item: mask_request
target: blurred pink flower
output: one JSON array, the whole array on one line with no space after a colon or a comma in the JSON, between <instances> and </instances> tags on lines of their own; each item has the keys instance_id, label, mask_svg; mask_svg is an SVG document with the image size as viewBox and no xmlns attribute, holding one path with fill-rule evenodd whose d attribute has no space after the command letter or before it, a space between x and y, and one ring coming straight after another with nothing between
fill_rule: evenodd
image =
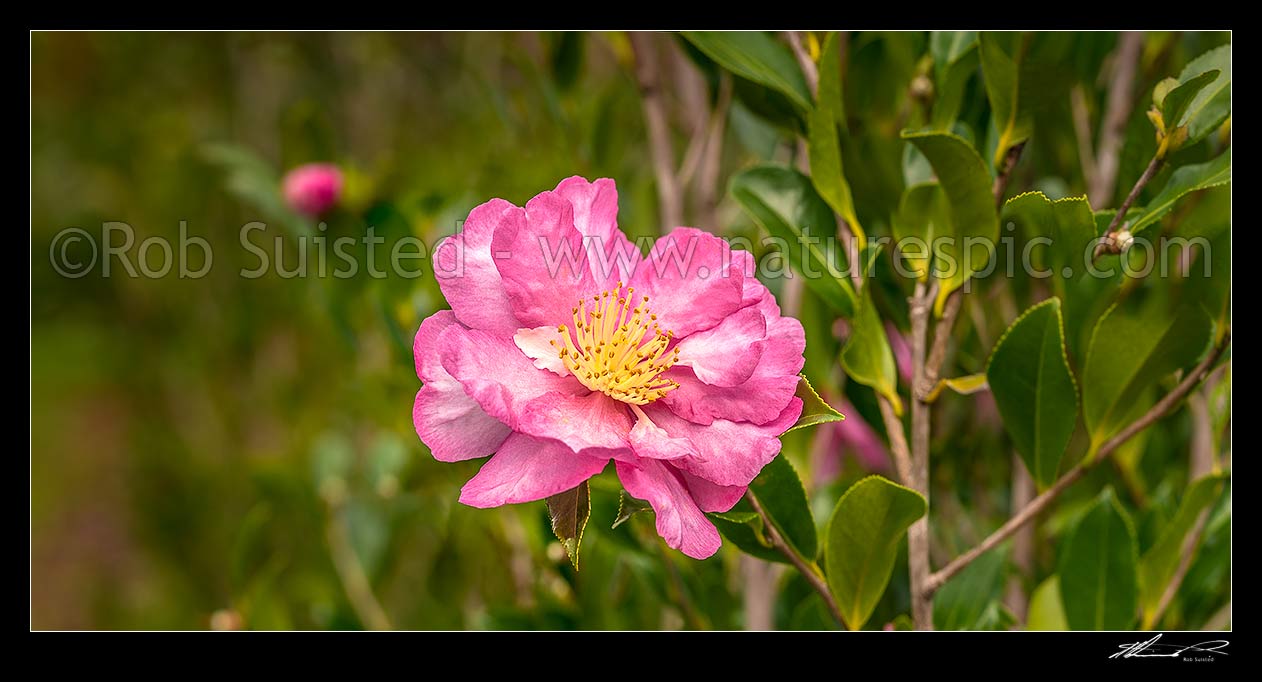
<instances>
[{"instance_id":1,"label":"blurred pink flower","mask_svg":"<svg viewBox=\"0 0 1262 682\"><path fill-rule=\"evenodd\" d=\"M819 431L827 434L828 442L821 443L822 447L815 449L816 457L813 468L819 481L830 482L840 475L842 459L847 452L853 453L865 470L871 473L887 473L891 469L888 451L881 437L862 417L852 404L844 398L829 401L847 418L844 422L837 422L823 425Z\"/></svg>"},{"instance_id":2,"label":"blurred pink flower","mask_svg":"<svg viewBox=\"0 0 1262 682\"><path fill-rule=\"evenodd\" d=\"M343 185L343 174L337 166L327 163L312 163L298 166L287 173L283 181L283 192L286 202L292 210L307 216L318 216L333 207L340 197Z\"/></svg>"},{"instance_id":3,"label":"blurred pink flower","mask_svg":"<svg viewBox=\"0 0 1262 682\"><path fill-rule=\"evenodd\" d=\"M743 495L749 483L780 450L779 436L799 418L803 402L794 396L806 341L801 323L782 314L772 294L753 276L754 258L709 233L678 227L643 256L616 226L617 194L614 181L571 177L519 207L497 198L472 210L461 232L441 242L434 256L435 271L451 310L436 313L421 323L414 342L416 370L423 382L412 411L417 432L437 460L451 462L493 455L463 488L459 501L479 508L538 500L566 491L601 472L611 459L626 491L654 507L657 530L669 545L698 560L715 554L722 541L704 512L728 511Z\"/></svg>"}]
</instances>

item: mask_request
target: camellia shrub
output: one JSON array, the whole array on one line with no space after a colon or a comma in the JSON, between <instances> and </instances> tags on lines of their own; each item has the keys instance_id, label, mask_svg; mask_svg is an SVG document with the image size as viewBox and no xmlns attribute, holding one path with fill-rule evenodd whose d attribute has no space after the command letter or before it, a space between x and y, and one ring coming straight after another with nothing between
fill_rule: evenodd
<instances>
[{"instance_id":1,"label":"camellia shrub","mask_svg":"<svg viewBox=\"0 0 1262 682\"><path fill-rule=\"evenodd\" d=\"M459 503L481 508L537 502L581 580L584 531L651 522L661 542L693 560L711 560L723 545L788 568L766 584L783 623L805 628L1094 629L1214 626L1229 609L1230 495L1230 152L1231 46L1213 45L1182 63L1145 54L1142 34L1004 33L859 34L684 33L668 46L700 72L712 122L775 132L788 154L732 173L727 194L742 213L694 210L694 227L681 226L686 184L679 180L656 80L661 47L640 33L629 37L655 164L662 237L641 245L620 230L616 181L572 176L520 206L496 198L481 204L433 254L434 273L448 306L419 323L412 351L421 385L412 409L416 433L439 462L488 458L459 492ZM869 475L837 475L838 452L849 452ZM735 237L721 222L749 220L758 231ZM618 506L592 506L594 488L618 495Z\"/></svg>"}]
</instances>

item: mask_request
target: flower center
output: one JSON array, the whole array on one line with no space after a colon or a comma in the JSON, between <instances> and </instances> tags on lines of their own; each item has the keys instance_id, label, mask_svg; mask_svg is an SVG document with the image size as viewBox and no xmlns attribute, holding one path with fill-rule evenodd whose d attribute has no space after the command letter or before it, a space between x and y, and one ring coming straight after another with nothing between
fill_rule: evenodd
<instances>
[{"instance_id":1,"label":"flower center","mask_svg":"<svg viewBox=\"0 0 1262 682\"><path fill-rule=\"evenodd\" d=\"M559 351L559 356L580 382L592 390L602 392L617 400L634 405L643 405L658 399L679 386L678 382L660 377L662 373L675 364L679 351L666 352L674 332L662 330L648 307L649 297L644 295L637 305L634 296L634 287L627 287L625 292L620 281L615 290L580 300L573 310L574 333L565 325L558 325L559 339L551 342Z\"/></svg>"}]
</instances>

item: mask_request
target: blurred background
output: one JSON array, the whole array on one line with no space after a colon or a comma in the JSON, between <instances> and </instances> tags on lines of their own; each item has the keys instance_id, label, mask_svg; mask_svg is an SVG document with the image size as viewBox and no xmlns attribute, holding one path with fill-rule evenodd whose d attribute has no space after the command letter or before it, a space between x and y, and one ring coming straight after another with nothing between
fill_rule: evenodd
<instances>
[{"instance_id":1,"label":"blurred background","mask_svg":"<svg viewBox=\"0 0 1262 682\"><path fill-rule=\"evenodd\" d=\"M490 33L83 33L32 34L31 624L35 629L684 628L825 628L828 618L801 578L725 547L714 559L698 563L666 548L646 517L609 529L618 511L618 485L610 470L593 484L593 511L577 573L550 532L543 502L483 511L456 504L459 489L482 462L437 463L415 435L409 414L417 388L410 343L420 321L445 305L427 265L420 278L240 277L259 260L239 243L240 227L256 219L268 225L251 239L271 252L275 238L297 259L297 240L316 231L316 217L294 211L280 193L283 173L309 161L335 163L343 182L335 205L320 215L330 236L360 236L371 225L387 242L414 235L433 245L478 204L498 196L520 205L570 175L615 178L620 196L619 224L630 235L655 235L668 217L731 236L759 233L724 191L730 173L759 161L798 162L793 128L757 90L725 78L682 40L670 35ZM846 109L857 141L846 162L864 224L881 233L904 184L902 130L920 117L912 87L926 71L927 34L861 32L847 36ZM807 375L850 418L840 427L791 434L784 450L804 473L821 523L849 482L890 468L871 390L844 382L834 360L845 334L807 291L797 306L808 331ZM942 556L952 556L1006 516L1012 453L985 394L944 411L941 438L957 444L935 461L934 511ZM181 227L211 244L214 264L202 278L128 276L116 262L112 273L66 278L50 267L49 244L64 227L97 235L109 220L129 224L137 243L153 235L177 241ZM1084 193L1067 99L1046 115L1059 121L1036 134L1012 188L1041 188L1053 197ZM1185 623L1204 623L1229 599L1229 524L1211 530L1186 582ZM1185 442L1190 426L1183 418L1164 421L1141 446L1148 473L1131 472L1155 513L1171 514L1183 479L1164 480L1162 464L1187 455L1165 441ZM1167 33L1146 35L1135 92L1140 94L1227 35ZM1086 86L1088 106L1098 116L1101 73L1118 37L1102 34L1065 34L1065 69ZM653 93L648 121L657 113L680 191L677 201L657 195L661 135L651 145L643 92ZM1151 155L1151 129L1138 106L1129 128L1140 142L1122 152L1120 177L1133 179ZM902 564L872 622L878 628L907 610ZM1002 597L1003 584L979 574L965 602L981 608ZM979 77L966 90L962 120L984 121L987 114ZM986 358L980 345L960 361L975 368Z\"/></svg>"}]
</instances>

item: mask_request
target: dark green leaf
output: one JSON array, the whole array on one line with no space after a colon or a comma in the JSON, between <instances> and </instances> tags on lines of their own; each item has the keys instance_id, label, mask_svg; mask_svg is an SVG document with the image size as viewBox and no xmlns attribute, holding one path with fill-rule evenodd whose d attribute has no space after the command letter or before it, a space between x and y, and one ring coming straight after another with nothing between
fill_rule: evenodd
<instances>
[{"instance_id":1,"label":"dark green leaf","mask_svg":"<svg viewBox=\"0 0 1262 682\"><path fill-rule=\"evenodd\" d=\"M627 521L637 513L653 511L651 505L647 502L630 496L625 491L621 491L619 506L616 518L611 527L616 528Z\"/></svg>"},{"instance_id":2,"label":"dark green leaf","mask_svg":"<svg viewBox=\"0 0 1262 682\"><path fill-rule=\"evenodd\" d=\"M1184 123L1184 116L1193 100L1200 92L1220 75L1219 71L1214 69L1193 77L1170 90L1162 99L1161 109L1163 122L1167 131L1171 132Z\"/></svg>"},{"instance_id":3,"label":"dark green leaf","mask_svg":"<svg viewBox=\"0 0 1262 682\"><path fill-rule=\"evenodd\" d=\"M803 406L801 414L795 424L788 429L786 433L797 429L845 420L845 416L826 403L813 388L805 375L801 374L795 395L803 401Z\"/></svg>"},{"instance_id":4,"label":"dark green leaf","mask_svg":"<svg viewBox=\"0 0 1262 682\"><path fill-rule=\"evenodd\" d=\"M959 112L968 80L978 66L977 45L977 31L933 31L930 38L930 50L934 60L934 66L936 90L930 125L934 130L949 130Z\"/></svg>"},{"instance_id":5,"label":"dark green leaf","mask_svg":"<svg viewBox=\"0 0 1262 682\"><path fill-rule=\"evenodd\" d=\"M832 211L815 191L808 178L794 170L778 166L764 165L745 170L732 178L730 193L772 237L782 242L783 254L809 287L826 303L841 315L848 317L854 313L856 301L853 288L847 278L844 250L836 242L836 221Z\"/></svg>"},{"instance_id":6,"label":"dark green leaf","mask_svg":"<svg viewBox=\"0 0 1262 682\"><path fill-rule=\"evenodd\" d=\"M1001 548L987 552L966 567L957 575L943 585L936 594L934 600L933 618L935 627L940 630L969 630L980 629L980 621L985 617L987 606L1000 596L1002 591L1007 551Z\"/></svg>"},{"instance_id":7,"label":"dark green leaf","mask_svg":"<svg viewBox=\"0 0 1262 682\"><path fill-rule=\"evenodd\" d=\"M576 570L579 566L579 552L583 534L590 516L589 482L585 481L577 487L547 498L546 502L551 520L552 530L565 549L568 557Z\"/></svg>"},{"instance_id":8,"label":"dark green leaf","mask_svg":"<svg viewBox=\"0 0 1262 682\"><path fill-rule=\"evenodd\" d=\"M815 523L811 513L807 496L799 474L785 455L781 453L768 464L749 486L749 492L755 496L774 525L785 539L800 555L812 561L818 554L818 543Z\"/></svg>"},{"instance_id":9,"label":"dark green leaf","mask_svg":"<svg viewBox=\"0 0 1262 682\"><path fill-rule=\"evenodd\" d=\"M855 630L862 629L888 584L900 542L909 526L926 512L926 501L919 493L891 482L879 476L872 476L855 483L839 500L829 521L826 557L828 583L848 627Z\"/></svg>"},{"instance_id":10,"label":"dark green leaf","mask_svg":"<svg viewBox=\"0 0 1262 682\"><path fill-rule=\"evenodd\" d=\"M942 278L935 306L935 314L940 316L947 296L966 282L973 274L986 266L992 254L998 235L998 220L992 195L990 177L983 160L965 140L952 133L930 132L904 132L902 136L916 146L930 162L948 200L951 219L951 233L935 235L936 241L934 275ZM941 239L949 236L949 242Z\"/></svg>"},{"instance_id":11,"label":"dark green leaf","mask_svg":"<svg viewBox=\"0 0 1262 682\"><path fill-rule=\"evenodd\" d=\"M1079 522L1067 540L1061 556L1059 573L1062 602L1067 624L1073 630L1123 630L1131 628L1135 621L1138 593L1136 567L1136 541L1131 521L1110 488L1106 488Z\"/></svg>"},{"instance_id":12,"label":"dark green leaf","mask_svg":"<svg viewBox=\"0 0 1262 682\"><path fill-rule=\"evenodd\" d=\"M900 199L898 210L892 216L891 225L895 238L900 244L893 257L906 260L907 269L922 281L927 280L931 258L931 247L936 236L950 234L951 224L946 196L937 181L906 186ZM914 151L921 158L925 158L909 144L907 149ZM902 268L901 261L896 267Z\"/></svg>"},{"instance_id":13,"label":"dark green leaf","mask_svg":"<svg viewBox=\"0 0 1262 682\"><path fill-rule=\"evenodd\" d=\"M847 222L861 245L866 243L864 232L856 215L850 186L845 178L837 126L844 123L840 75L839 39L833 32L826 40L821 58L817 101L808 116L809 156L812 182L820 195L834 211Z\"/></svg>"},{"instance_id":14,"label":"dark green leaf","mask_svg":"<svg viewBox=\"0 0 1262 682\"><path fill-rule=\"evenodd\" d=\"M1000 165L1009 148L1028 139L1032 128L1032 120L1020 97L1022 88L1021 77L1022 37L984 32L979 37L979 55L984 77L986 92L991 105L994 123L999 135L993 163L996 168Z\"/></svg>"},{"instance_id":15,"label":"dark green leaf","mask_svg":"<svg viewBox=\"0 0 1262 682\"><path fill-rule=\"evenodd\" d=\"M789 48L764 32L716 32L686 31L682 34L697 48L724 68L739 76L777 91L789 98L802 111L810 110L810 96L805 79Z\"/></svg>"},{"instance_id":16,"label":"dark green leaf","mask_svg":"<svg viewBox=\"0 0 1262 682\"><path fill-rule=\"evenodd\" d=\"M1053 297L1027 310L1008 329L997 343L988 362L986 374L1003 422L1026 466L1037 483L1045 487L1055 480L1059 465L1077 421L1077 390L1065 350L1060 300Z\"/></svg>"},{"instance_id":17,"label":"dark green leaf","mask_svg":"<svg viewBox=\"0 0 1262 682\"><path fill-rule=\"evenodd\" d=\"M1204 352L1210 340L1212 324L1202 307L1187 303L1172 311L1159 300L1140 307L1116 305L1101 318L1093 332L1082 374L1082 397L1085 422L1092 442L1092 453L1107 439L1123 427L1145 391L1176 370L1191 364Z\"/></svg>"},{"instance_id":18,"label":"dark green leaf","mask_svg":"<svg viewBox=\"0 0 1262 682\"><path fill-rule=\"evenodd\" d=\"M902 413L901 401L897 389L897 369L885 330L871 297L871 287L865 287L859 297L859 304L854 317L851 321L850 334L840 356L841 364L847 375L861 384L871 387L890 401L897 415Z\"/></svg>"},{"instance_id":19,"label":"dark green leaf","mask_svg":"<svg viewBox=\"0 0 1262 682\"><path fill-rule=\"evenodd\" d=\"M1179 76L1180 82L1186 82L1200 74L1213 70L1220 72L1216 79L1199 91L1187 107L1186 117L1188 129L1188 137L1184 145L1194 144L1219 128L1231 113L1231 45L1227 44L1210 50L1188 63Z\"/></svg>"}]
</instances>

